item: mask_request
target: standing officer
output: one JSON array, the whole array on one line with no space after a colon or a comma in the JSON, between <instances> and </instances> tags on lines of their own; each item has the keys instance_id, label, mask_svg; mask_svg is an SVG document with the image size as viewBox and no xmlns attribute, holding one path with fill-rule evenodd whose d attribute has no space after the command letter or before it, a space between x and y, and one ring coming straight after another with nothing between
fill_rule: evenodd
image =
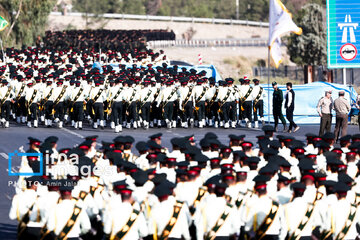
<instances>
[{"instance_id":1,"label":"standing officer","mask_svg":"<svg viewBox=\"0 0 360 240\"><path fill-rule=\"evenodd\" d=\"M339 92L339 96L334 102L334 106L336 114L336 118L335 135L335 141L338 141L340 130L341 132L341 137L345 136L347 133L348 119L348 115L351 109L351 107L347 99L345 99L345 93L343 90Z\"/></svg>"},{"instance_id":2,"label":"standing officer","mask_svg":"<svg viewBox=\"0 0 360 240\"><path fill-rule=\"evenodd\" d=\"M263 111L263 106L264 104L263 99L265 95L263 88L259 85L259 82L261 82L257 79L253 79L254 85L252 92L253 104L253 111L255 126L253 127L258 128L258 113L260 117L260 121L261 121L263 126L265 125Z\"/></svg>"},{"instance_id":3,"label":"standing officer","mask_svg":"<svg viewBox=\"0 0 360 240\"><path fill-rule=\"evenodd\" d=\"M329 91L325 91L325 96L320 99L317 106L317 112L318 112L321 119L320 125L319 136L323 136L324 132L330 132L331 130L332 116L331 112L333 108L333 100L331 96L332 92L331 90L327 90Z\"/></svg>"},{"instance_id":4,"label":"standing officer","mask_svg":"<svg viewBox=\"0 0 360 240\"><path fill-rule=\"evenodd\" d=\"M286 126L286 122L284 117L282 113L282 109L283 95L282 90L279 89L277 84L278 83L274 82L272 84L274 90L273 95L273 115L275 123L275 131L279 130L278 129L277 127L278 125L279 117L284 127L283 131L285 132L287 131Z\"/></svg>"},{"instance_id":5,"label":"standing officer","mask_svg":"<svg viewBox=\"0 0 360 240\"><path fill-rule=\"evenodd\" d=\"M285 103L286 113L286 117L290 124L289 123L289 127L288 132L291 133L292 131L293 126L294 128L294 132L298 131L299 129L299 128L295 122L293 120L293 116L295 104L295 93L292 88L292 84L293 83L289 82L286 84L287 88L287 92L285 98L286 98Z\"/></svg>"}]
</instances>

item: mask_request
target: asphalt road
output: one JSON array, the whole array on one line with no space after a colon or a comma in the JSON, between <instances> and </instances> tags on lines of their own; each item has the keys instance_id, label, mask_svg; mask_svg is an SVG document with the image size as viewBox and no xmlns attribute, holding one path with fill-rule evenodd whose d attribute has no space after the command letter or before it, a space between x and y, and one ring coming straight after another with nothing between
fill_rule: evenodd
<instances>
[{"instance_id":1,"label":"asphalt road","mask_svg":"<svg viewBox=\"0 0 360 240\"><path fill-rule=\"evenodd\" d=\"M171 149L170 139L175 137L186 136L194 134L197 142L208 132L212 132L218 135L218 139L223 143L228 144L228 134L245 134L247 141L256 142L256 136L261 135L263 131L256 129L247 129L243 128L229 129L222 129L208 128L200 129L196 128L190 129L171 129L157 128L145 130L141 129L124 129L122 133L117 134L107 127L105 130L86 128L82 130L76 130L72 128L65 128L61 129L40 127L36 129L34 128L29 128L24 125L20 126L16 125L11 125L9 129L0 128L0 219L0 239L16 239L16 232L17 222L10 220L8 216L12 198L15 192L12 183L16 181L18 177L8 175L8 153L22 150L26 151L28 148L28 137L31 136L43 140L47 137L52 135L59 136L58 149L66 147L72 147L82 142L84 137L92 135L99 135L98 142L105 141L112 141L117 135L130 135L134 137L136 141L144 141L148 140L148 136L159 132L163 133L162 141L164 146ZM310 132L317 134L319 129L319 125L300 125L300 131L290 134L300 140L305 141L305 134ZM348 134L360 133L358 126L348 126ZM10 165L15 172L20 164L19 159L15 159ZM284 134L280 132L276 134Z\"/></svg>"}]
</instances>

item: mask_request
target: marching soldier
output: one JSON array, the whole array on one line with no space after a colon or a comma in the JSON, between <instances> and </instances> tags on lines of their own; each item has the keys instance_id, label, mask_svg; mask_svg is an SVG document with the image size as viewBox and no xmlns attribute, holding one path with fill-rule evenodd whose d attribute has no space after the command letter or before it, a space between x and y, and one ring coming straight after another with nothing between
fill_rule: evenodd
<instances>
[{"instance_id":1,"label":"marching soldier","mask_svg":"<svg viewBox=\"0 0 360 240\"><path fill-rule=\"evenodd\" d=\"M108 97L109 101L108 107L111 111L111 115L108 110L108 114L110 114L112 119L113 119L115 128L115 133L121 132L122 131L123 117L123 107L124 95L125 91L124 91L120 81L119 78L116 82L115 86L109 89Z\"/></svg>"},{"instance_id":2,"label":"marching soldier","mask_svg":"<svg viewBox=\"0 0 360 240\"><path fill-rule=\"evenodd\" d=\"M203 239L207 240L214 239L230 239L235 237L240 234L240 218L239 213L232 205L228 203L225 197L225 193L227 186L225 183L217 182L215 188L215 196L211 198L207 199L206 204L197 210L196 214L194 215L198 217L195 221L197 233L197 239Z\"/></svg>"},{"instance_id":3,"label":"marching soldier","mask_svg":"<svg viewBox=\"0 0 360 240\"><path fill-rule=\"evenodd\" d=\"M181 120L181 126L184 128L188 128L189 124L192 128L194 125L194 102L195 104L194 97L194 87L190 86L189 88L188 83L188 81L184 79L181 83L181 87L178 88L178 92L177 93L179 97L180 116ZM202 127L202 123L199 123L199 127Z\"/></svg>"},{"instance_id":4,"label":"marching soldier","mask_svg":"<svg viewBox=\"0 0 360 240\"><path fill-rule=\"evenodd\" d=\"M54 88L53 95L53 114L55 118L54 122L58 123L58 127L61 128L63 127L64 118L65 110L65 98L67 94L68 85L67 87L65 84L64 86L62 81L58 81L57 84L58 85Z\"/></svg>"},{"instance_id":5,"label":"marching soldier","mask_svg":"<svg viewBox=\"0 0 360 240\"><path fill-rule=\"evenodd\" d=\"M176 200L174 196L172 196L172 190L168 184L164 183L157 186L154 191L154 195L158 198L158 203L152 207L152 221L154 222L152 232L155 237L159 237L159 239L179 239L183 238L186 240L190 240L189 227L189 211L184 203Z\"/></svg>"},{"instance_id":6,"label":"marching soldier","mask_svg":"<svg viewBox=\"0 0 360 240\"><path fill-rule=\"evenodd\" d=\"M311 239L313 229L317 226L322 226L322 223L319 212L316 202L310 202L310 203L303 198L303 195L306 188L305 184L298 182L291 184L293 192L293 198L291 202L285 205L283 209L286 222L288 233L289 239Z\"/></svg>"},{"instance_id":7,"label":"marching soldier","mask_svg":"<svg viewBox=\"0 0 360 240\"><path fill-rule=\"evenodd\" d=\"M151 87L153 90L154 94L153 99L154 97L154 100L151 105L150 120L150 126L151 128L157 125L159 127L161 127L161 110L157 105L158 98L160 94L162 86L161 85L156 83L156 81L151 81Z\"/></svg>"},{"instance_id":8,"label":"marching soldier","mask_svg":"<svg viewBox=\"0 0 360 240\"><path fill-rule=\"evenodd\" d=\"M95 87L91 89L90 96L90 98L92 102L93 103L91 107L93 108L88 111L92 111L94 116L93 121L93 129L97 129L99 125L103 131L104 127L104 103L107 99L107 95L105 90L103 86L99 86L101 85L99 81L98 81L96 82L95 83Z\"/></svg>"},{"instance_id":9,"label":"marching soldier","mask_svg":"<svg viewBox=\"0 0 360 240\"><path fill-rule=\"evenodd\" d=\"M236 128L237 120L237 108L239 96L238 92L233 85L234 80L232 78L228 78L227 80L228 88L231 89L232 89L232 93L229 98L230 104L229 114L231 122L231 126L232 128Z\"/></svg>"},{"instance_id":10,"label":"marching soldier","mask_svg":"<svg viewBox=\"0 0 360 240\"><path fill-rule=\"evenodd\" d=\"M36 239L40 239L41 230L45 223L45 219L41 218L39 210L39 205L37 205L38 197L37 188L40 183L40 177L34 176L26 178L26 189L18 194L14 196L10 210L9 217L12 220L18 220L17 239L21 240Z\"/></svg>"},{"instance_id":11,"label":"marching soldier","mask_svg":"<svg viewBox=\"0 0 360 240\"><path fill-rule=\"evenodd\" d=\"M113 188L116 195L111 199L105 211L104 216L104 233L109 237L106 239L140 239L148 235L148 231L146 221L143 213L140 208L139 204L133 201L132 196L132 191L124 181L113 182L114 187Z\"/></svg>"},{"instance_id":12,"label":"marching soldier","mask_svg":"<svg viewBox=\"0 0 360 240\"><path fill-rule=\"evenodd\" d=\"M241 100L240 100L242 111L243 109L243 116L246 123L246 127L249 128L251 128L252 120L252 105L253 97L252 93L253 89L250 85L250 79L246 78L245 80L244 78L244 85L240 87L241 95Z\"/></svg>"},{"instance_id":13,"label":"marching soldier","mask_svg":"<svg viewBox=\"0 0 360 240\"><path fill-rule=\"evenodd\" d=\"M221 81L220 83L219 81L219 92L216 101L219 105L219 110L220 116L222 121L220 121L220 126L224 126L225 130L227 128L229 128L229 123L230 117L229 119L230 109L232 101L231 97L232 93L232 89L227 87L226 83L225 81ZM217 127L216 125L215 123L215 127Z\"/></svg>"},{"instance_id":14,"label":"marching soldier","mask_svg":"<svg viewBox=\"0 0 360 240\"><path fill-rule=\"evenodd\" d=\"M74 188L71 181L66 181L66 183L63 182L59 189L61 196L59 203L56 206L49 214L48 220L46 226L48 231L53 232L57 237L57 239L79 239L79 236L84 234L88 232L91 228L89 217L86 212L85 206L83 201L88 193L82 192L78 199L72 198L72 191Z\"/></svg>"},{"instance_id":15,"label":"marching soldier","mask_svg":"<svg viewBox=\"0 0 360 240\"><path fill-rule=\"evenodd\" d=\"M141 119L144 129L149 129L150 119L151 103L154 101L155 89L151 87L150 86L150 82L149 80L145 80L144 83L144 88L140 90L139 96L140 94L139 101L139 108Z\"/></svg>"},{"instance_id":16,"label":"marching soldier","mask_svg":"<svg viewBox=\"0 0 360 240\"><path fill-rule=\"evenodd\" d=\"M88 94L85 100L86 102L86 106L84 110L86 118L89 120L90 124L90 126L92 122L94 117L92 109L93 109L93 104L92 100L91 100L89 95ZM81 85L83 86L83 91L86 93L91 93L92 90L94 86L92 79L89 76L86 81L82 81Z\"/></svg>"},{"instance_id":17,"label":"marching soldier","mask_svg":"<svg viewBox=\"0 0 360 240\"><path fill-rule=\"evenodd\" d=\"M42 110L45 114L45 126L50 127L52 126L53 114L53 110L54 102L53 97L54 87L52 81L50 81L48 80L42 94L43 98L41 102L40 109L41 112Z\"/></svg>"},{"instance_id":18,"label":"marching soldier","mask_svg":"<svg viewBox=\"0 0 360 240\"><path fill-rule=\"evenodd\" d=\"M27 116L27 126L31 128L31 121L33 121L33 124L34 128L38 128L38 118L39 102L41 98L41 92L37 89L34 87L32 82L31 82L27 84L27 87L25 91L25 103L28 115Z\"/></svg>"},{"instance_id":19,"label":"marching soldier","mask_svg":"<svg viewBox=\"0 0 360 240\"><path fill-rule=\"evenodd\" d=\"M2 83L2 87L0 87L0 107L1 117L1 121L0 121L3 126L3 127L8 128L9 126L10 115L11 109L11 104L13 101L14 96L15 96L13 91L11 87L9 86L8 85L8 81L4 79L3 79L1 83Z\"/></svg>"},{"instance_id":20,"label":"marching soldier","mask_svg":"<svg viewBox=\"0 0 360 240\"><path fill-rule=\"evenodd\" d=\"M172 81L168 81L166 82L166 86L165 88L161 90L159 97L157 101L157 107L159 107L161 103L162 105L163 113L165 122L168 128L176 127L176 122L171 119L173 119L174 107L174 102L178 99L177 88L178 87L172 86Z\"/></svg>"},{"instance_id":21,"label":"marching soldier","mask_svg":"<svg viewBox=\"0 0 360 240\"><path fill-rule=\"evenodd\" d=\"M199 127L206 127L206 108L207 104L205 100L206 100L206 98L208 87L204 85L204 81L201 79L200 78L197 82L197 86L194 87L194 91L195 109L197 114L197 118L199 122Z\"/></svg>"},{"instance_id":22,"label":"marching soldier","mask_svg":"<svg viewBox=\"0 0 360 240\"><path fill-rule=\"evenodd\" d=\"M124 98L126 103L125 113L127 114L127 120L126 118L127 125L126 123L126 128L130 128L131 126L132 125L135 130L138 126L138 122L137 124L138 119L138 115L137 104L139 97L139 93L137 89L138 88L133 87L133 82L131 81L128 82L129 87L125 90L125 94Z\"/></svg>"},{"instance_id":23,"label":"marching soldier","mask_svg":"<svg viewBox=\"0 0 360 240\"><path fill-rule=\"evenodd\" d=\"M216 127L217 127L219 123L218 113L219 105L214 101L217 99L219 91L219 87L217 86L215 86L215 80L210 78L209 79L209 88L206 94L206 111L209 122L209 127L215 126Z\"/></svg>"},{"instance_id":24,"label":"marching soldier","mask_svg":"<svg viewBox=\"0 0 360 240\"><path fill-rule=\"evenodd\" d=\"M255 183L255 190L258 198L253 198L248 204L248 213L246 217L245 224L245 230L248 236L252 239L284 239L287 233L284 218L282 214L283 210L279 203L271 199L267 194L267 183L266 183L269 179L269 177L262 175L257 175L253 180Z\"/></svg>"},{"instance_id":25,"label":"marching soldier","mask_svg":"<svg viewBox=\"0 0 360 240\"><path fill-rule=\"evenodd\" d=\"M84 93L84 88L80 86L80 81L76 81L75 85L77 86L75 87L73 91L69 92L68 98L70 102L70 111L73 115L73 119L71 119L75 122L74 127L76 129L82 130L83 125L84 111L84 105L85 99L87 96L85 92Z\"/></svg>"},{"instance_id":26,"label":"marching soldier","mask_svg":"<svg viewBox=\"0 0 360 240\"><path fill-rule=\"evenodd\" d=\"M253 79L254 84L252 92L253 104L254 124L255 124L254 127L256 128L260 127L258 125L258 114L260 117L259 122L260 120L263 126L265 125L264 116L264 110L263 112L264 104L263 99L265 95L264 89L259 85L260 81L257 79Z\"/></svg>"},{"instance_id":27,"label":"marching soldier","mask_svg":"<svg viewBox=\"0 0 360 240\"><path fill-rule=\"evenodd\" d=\"M17 80L19 81L14 84L15 100L15 104L14 102L16 113L17 119L17 123L24 123L28 120L26 120L28 113L25 104L25 95L26 83L24 82L25 78L24 79L22 75L17 75Z\"/></svg>"}]
</instances>

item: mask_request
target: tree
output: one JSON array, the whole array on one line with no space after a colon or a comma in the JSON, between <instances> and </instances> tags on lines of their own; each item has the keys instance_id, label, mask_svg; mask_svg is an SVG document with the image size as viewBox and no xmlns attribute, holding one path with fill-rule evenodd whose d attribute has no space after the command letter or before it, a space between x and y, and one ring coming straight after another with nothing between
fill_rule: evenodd
<instances>
[{"instance_id":1,"label":"tree","mask_svg":"<svg viewBox=\"0 0 360 240\"><path fill-rule=\"evenodd\" d=\"M26 45L30 46L34 44L34 43L38 37L44 34L45 29L48 17L55 4L56 0L11 0L13 1L5 0L0 0L0 14L5 17L8 21L13 27L12 29L8 28L4 30L4 35L9 33L9 38L5 41L6 46L16 46Z\"/></svg>"},{"instance_id":2,"label":"tree","mask_svg":"<svg viewBox=\"0 0 360 240\"><path fill-rule=\"evenodd\" d=\"M299 14L298 21L298 26L303 29L303 35L298 35L292 34L288 39L287 49L290 56L291 61L299 65L326 65L326 34L323 19L322 8L317 4L306 4L303 8Z\"/></svg>"}]
</instances>

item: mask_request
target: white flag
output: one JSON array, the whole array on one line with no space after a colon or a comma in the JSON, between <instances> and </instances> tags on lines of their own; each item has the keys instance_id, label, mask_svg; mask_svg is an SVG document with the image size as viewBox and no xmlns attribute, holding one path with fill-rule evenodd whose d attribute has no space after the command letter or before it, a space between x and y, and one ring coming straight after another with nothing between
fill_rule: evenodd
<instances>
[{"instance_id":1,"label":"white flag","mask_svg":"<svg viewBox=\"0 0 360 240\"><path fill-rule=\"evenodd\" d=\"M291 13L285 7L280 0L270 0L269 19L269 43L270 53L277 69L282 59L281 51L280 47L281 43L280 37L290 32L295 33L299 35L302 33L302 29L300 28L293 22Z\"/></svg>"},{"instance_id":2,"label":"white flag","mask_svg":"<svg viewBox=\"0 0 360 240\"><path fill-rule=\"evenodd\" d=\"M276 38L272 45L271 44L270 51L270 55L273 60L274 64L277 69L282 61L281 43L281 39L280 38Z\"/></svg>"}]
</instances>

